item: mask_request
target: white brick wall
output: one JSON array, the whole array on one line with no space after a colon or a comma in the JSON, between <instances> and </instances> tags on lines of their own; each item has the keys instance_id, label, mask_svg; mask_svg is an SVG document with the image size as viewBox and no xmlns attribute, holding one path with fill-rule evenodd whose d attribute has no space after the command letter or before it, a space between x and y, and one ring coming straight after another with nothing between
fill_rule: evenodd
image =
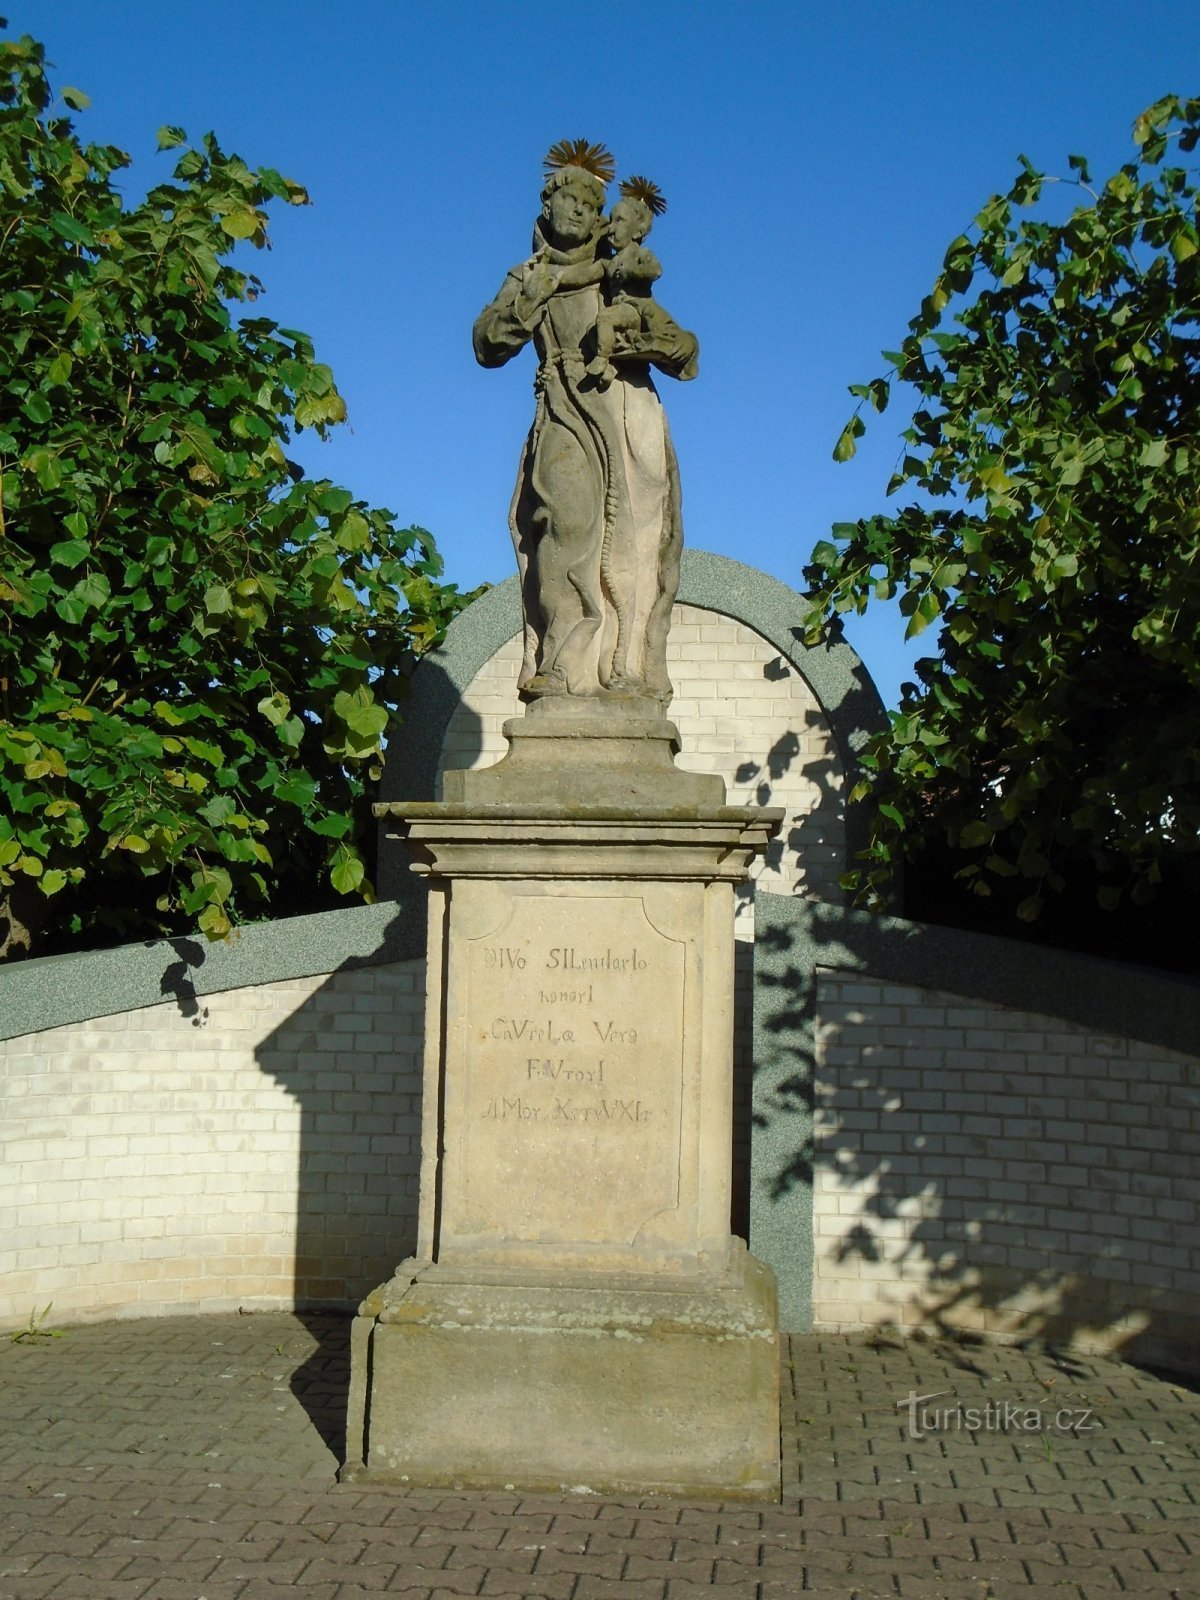
<instances>
[{"instance_id":1,"label":"white brick wall","mask_svg":"<svg viewBox=\"0 0 1200 1600\"><path fill-rule=\"evenodd\" d=\"M420 1106L423 963L409 962L204 996L191 1018L174 1001L0 1043L0 1326L15 1326L49 1301L64 1319L313 1300L351 1302L388 1276L415 1241Z\"/></svg>"},{"instance_id":2,"label":"white brick wall","mask_svg":"<svg viewBox=\"0 0 1200 1600\"><path fill-rule=\"evenodd\" d=\"M1200 1309L1200 1239L1195 1226L1200 1195L1200 1060L1165 1049L1087 1031L1054 1019L992 1007L938 992L822 972L818 989L818 1051L814 1129L815 1321L821 1327L941 1324L1011 1337L1090 1328L1077 1342L1114 1350L1131 1341L1170 1348Z\"/></svg>"},{"instance_id":3,"label":"white brick wall","mask_svg":"<svg viewBox=\"0 0 1200 1600\"><path fill-rule=\"evenodd\" d=\"M424 966L413 961L207 996L192 1017L173 1002L0 1043L0 1326L16 1326L51 1299L63 1320L311 1300L352 1302L388 1275L416 1241ZM820 1327L948 1325L1009 1337L1080 1329L1103 1349L1158 1333L1164 1350L1187 1348L1200 1307L1200 1253L1196 1241L1200 1060L933 991L827 973L820 980L814 1146L815 1319ZM836 898L843 781L829 727L807 685L762 636L726 616L677 605L668 651L685 767L722 774L734 803L783 805L788 822L759 879L773 891ZM479 671L446 735L446 766L489 765L505 752L501 723L519 712L515 638ZM735 1210L744 1219L752 1072L749 1051L751 906L740 915L735 1044Z\"/></svg>"}]
</instances>

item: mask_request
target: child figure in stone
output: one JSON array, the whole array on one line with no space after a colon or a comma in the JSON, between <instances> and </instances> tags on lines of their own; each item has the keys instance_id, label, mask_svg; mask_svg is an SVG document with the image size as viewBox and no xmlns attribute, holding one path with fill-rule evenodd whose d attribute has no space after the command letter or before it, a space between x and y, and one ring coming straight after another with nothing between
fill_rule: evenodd
<instances>
[{"instance_id":1,"label":"child figure in stone","mask_svg":"<svg viewBox=\"0 0 1200 1600\"><path fill-rule=\"evenodd\" d=\"M654 254L642 246L656 216L665 212L666 203L656 185L645 178L635 177L621 182L621 199L613 206L608 229L608 242L614 253L604 264L606 303L600 310L596 325L597 354L586 369L602 389L608 387L617 376L612 354L637 354L639 333L650 332L656 306L651 298L652 285L662 274L661 264Z\"/></svg>"}]
</instances>

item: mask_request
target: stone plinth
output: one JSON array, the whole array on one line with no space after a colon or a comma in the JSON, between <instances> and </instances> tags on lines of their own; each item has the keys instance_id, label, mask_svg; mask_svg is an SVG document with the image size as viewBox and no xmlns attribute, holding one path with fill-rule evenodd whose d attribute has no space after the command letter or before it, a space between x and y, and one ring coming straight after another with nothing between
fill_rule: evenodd
<instances>
[{"instance_id":1,"label":"stone plinth","mask_svg":"<svg viewBox=\"0 0 1200 1600\"><path fill-rule=\"evenodd\" d=\"M724 806L721 781L673 768L674 730L661 718L593 704L569 724L561 707L510 725L511 753L494 770L459 775L446 802L385 806L431 886L419 1254L363 1303L356 1324L345 1477L398 1483L773 1496L778 1493L778 1359L774 1279L730 1234L733 893L777 826L779 813Z\"/></svg>"},{"instance_id":2,"label":"stone plinth","mask_svg":"<svg viewBox=\"0 0 1200 1600\"><path fill-rule=\"evenodd\" d=\"M779 1371L774 1276L736 1241L723 1270L684 1279L657 1274L547 1273L445 1267L411 1260L364 1304L355 1325L348 1450L362 1449L366 1466L343 1471L343 1479L468 1488L589 1489L599 1492L774 1499L779 1495Z\"/></svg>"}]
</instances>

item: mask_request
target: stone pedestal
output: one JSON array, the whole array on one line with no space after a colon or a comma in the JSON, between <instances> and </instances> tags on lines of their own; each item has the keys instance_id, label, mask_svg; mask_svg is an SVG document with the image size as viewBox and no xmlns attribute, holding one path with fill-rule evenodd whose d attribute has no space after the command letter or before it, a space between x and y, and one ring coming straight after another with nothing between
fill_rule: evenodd
<instances>
[{"instance_id":1,"label":"stone pedestal","mask_svg":"<svg viewBox=\"0 0 1200 1600\"><path fill-rule=\"evenodd\" d=\"M431 885L419 1254L364 1302L355 1324L345 1478L416 1484L777 1497L779 1480L777 1323L773 1277L730 1234L733 891L778 824L778 813L726 807L721 779L684 774L673 767L674 729L661 718L602 700L553 704L507 726L511 754L494 769L448 776L446 802L386 806Z\"/></svg>"}]
</instances>

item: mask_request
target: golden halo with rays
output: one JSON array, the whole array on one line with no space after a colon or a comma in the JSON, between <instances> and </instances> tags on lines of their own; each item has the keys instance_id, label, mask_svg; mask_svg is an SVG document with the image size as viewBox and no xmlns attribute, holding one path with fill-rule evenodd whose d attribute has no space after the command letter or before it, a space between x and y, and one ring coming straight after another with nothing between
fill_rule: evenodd
<instances>
[{"instance_id":1,"label":"golden halo with rays","mask_svg":"<svg viewBox=\"0 0 1200 1600\"><path fill-rule=\"evenodd\" d=\"M667 210L667 202L658 185L644 176L635 175L621 181L619 188L622 196L640 201L646 205L655 217L661 216Z\"/></svg>"},{"instance_id":2,"label":"golden halo with rays","mask_svg":"<svg viewBox=\"0 0 1200 1600\"><path fill-rule=\"evenodd\" d=\"M589 173L603 184L608 184L614 178L616 169L615 159L603 145L591 143L584 138L570 140L564 139L557 142L548 151L543 163L547 177L566 166L575 166Z\"/></svg>"}]
</instances>

